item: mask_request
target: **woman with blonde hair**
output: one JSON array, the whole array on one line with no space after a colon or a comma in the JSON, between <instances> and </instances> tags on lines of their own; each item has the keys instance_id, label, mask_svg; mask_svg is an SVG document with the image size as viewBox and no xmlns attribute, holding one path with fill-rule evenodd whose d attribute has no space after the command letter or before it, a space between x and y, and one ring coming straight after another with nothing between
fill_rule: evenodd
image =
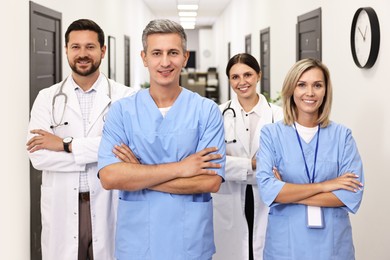
<instances>
[{"instance_id":1,"label":"woman with blonde hair","mask_svg":"<svg viewBox=\"0 0 390 260\"><path fill-rule=\"evenodd\" d=\"M303 260L327 260L331 259L346 260L355 260L351 226L348 213L356 213L362 201L364 176L362 162L350 129L334 122L329 119L332 101L332 86L328 68L318 60L310 59L304 59L295 63L288 73L283 84L282 93L284 120L264 127L261 132L260 148L256 158L258 165L256 175L261 197L266 205L270 206L264 253L264 260L296 259Z\"/></svg>"}]
</instances>

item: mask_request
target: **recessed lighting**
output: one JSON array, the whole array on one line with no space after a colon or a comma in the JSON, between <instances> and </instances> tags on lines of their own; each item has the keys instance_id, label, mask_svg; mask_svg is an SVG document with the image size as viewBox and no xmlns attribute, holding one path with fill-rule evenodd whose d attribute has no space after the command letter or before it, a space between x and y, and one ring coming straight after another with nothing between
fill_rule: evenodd
<instances>
[{"instance_id":1,"label":"recessed lighting","mask_svg":"<svg viewBox=\"0 0 390 260\"><path fill-rule=\"evenodd\" d=\"M183 28L184 29L195 29L195 23L183 23L182 21L181 25Z\"/></svg>"},{"instance_id":2,"label":"recessed lighting","mask_svg":"<svg viewBox=\"0 0 390 260\"><path fill-rule=\"evenodd\" d=\"M180 11L179 14L179 16L191 17L195 17L197 16L197 12L196 12Z\"/></svg>"},{"instance_id":3,"label":"recessed lighting","mask_svg":"<svg viewBox=\"0 0 390 260\"><path fill-rule=\"evenodd\" d=\"M198 5L196 4L178 4L177 6L178 10L194 10L194 11L198 10Z\"/></svg>"},{"instance_id":4,"label":"recessed lighting","mask_svg":"<svg viewBox=\"0 0 390 260\"><path fill-rule=\"evenodd\" d=\"M196 17L181 17L179 18L181 22L196 22Z\"/></svg>"}]
</instances>

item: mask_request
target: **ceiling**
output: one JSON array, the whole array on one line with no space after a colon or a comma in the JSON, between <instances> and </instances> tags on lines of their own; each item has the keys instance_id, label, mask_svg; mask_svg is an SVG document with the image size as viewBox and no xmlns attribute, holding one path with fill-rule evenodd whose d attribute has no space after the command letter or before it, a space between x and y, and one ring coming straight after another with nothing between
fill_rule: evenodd
<instances>
[{"instance_id":1,"label":"ceiling","mask_svg":"<svg viewBox=\"0 0 390 260\"><path fill-rule=\"evenodd\" d=\"M197 3L199 6L198 13L196 21L196 28L209 27L213 25L217 18L223 11L228 4L229 4L231 0L143 0L145 4L149 7L153 14L158 18L165 18L170 19L174 21L179 22L178 10L177 9L177 4L190 4Z\"/></svg>"}]
</instances>

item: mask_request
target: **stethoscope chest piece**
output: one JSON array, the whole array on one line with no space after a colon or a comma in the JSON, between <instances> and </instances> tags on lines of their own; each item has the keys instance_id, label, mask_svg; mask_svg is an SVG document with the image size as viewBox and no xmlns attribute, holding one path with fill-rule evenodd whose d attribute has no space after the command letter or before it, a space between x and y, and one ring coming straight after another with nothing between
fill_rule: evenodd
<instances>
[{"instance_id":1,"label":"stethoscope chest piece","mask_svg":"<svg viewBox=\"0 0 390 260\"><path fill-rule=\"evenodd\" d=\"M226 144L235 143L237 142L236 137L236 114L235 110L231 107L231 102L233 101L230 101L225 109L223 110L222 115L225 119L225 114L230 113L232 113L233 119L233 127L234 135L232 139L229 139L225 138L225 142Z\"/></svg>"}]
</instances>

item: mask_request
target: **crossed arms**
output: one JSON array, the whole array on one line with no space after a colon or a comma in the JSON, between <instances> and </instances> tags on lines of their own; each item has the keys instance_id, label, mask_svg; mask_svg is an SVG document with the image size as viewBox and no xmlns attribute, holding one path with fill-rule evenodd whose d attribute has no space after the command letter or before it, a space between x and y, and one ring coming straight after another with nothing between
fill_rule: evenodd
<instances>
[{"instance_id":1,"label":"crossed arms","mask_svg":"<svg viewBox=\"0 0 390 260\"><path fill-rule=\"evenodd\" d=\"M356 192L362 189L363 185L358 179L358 175L351 173L345 173L345 174L333 179L318 183L306 184L300 184L286 183L275 199L275 202L284 203L292 203L303 204L311 206L334 207L339 207L344 206L344 203L336 196L331 192L333 191L341 189L347 190L352 192ZM274 168L273 173L277 179L282 180L281 176L276 168Z\"/></svg>"},{"instance_id":2,"label":"crossed arms","mask_svg":"<svg viewBox=\"0 0 390 260\"><path fill-rule=\"evenodd\" d=\"M128 146L123 144L115 146L113 152L122 162L115 163L102 168L99 172L100 179L102 184L105 189L116 189L130 191L134 191L143 189L147 189L176 194L190 194L210 192L217 192L222 182L222 178L217 173L214 169L221 168L221 164L211 162L216 159L222 158L222 154L212 153L218 150L216 147L209 147L189 156L178 162L155 165L141 165Z\"/></svg>"}]
</instances>

